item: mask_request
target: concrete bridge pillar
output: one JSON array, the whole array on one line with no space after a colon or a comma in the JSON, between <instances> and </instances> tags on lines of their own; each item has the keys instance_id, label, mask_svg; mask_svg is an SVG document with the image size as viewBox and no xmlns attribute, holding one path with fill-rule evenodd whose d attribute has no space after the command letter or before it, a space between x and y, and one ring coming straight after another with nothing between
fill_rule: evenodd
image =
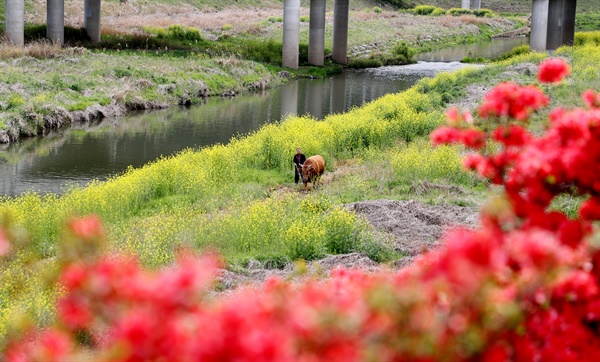
<instances>
[{"instance_id":1,"label":"concrete bridge pillar","mask_svg":"<svg viewBox=\"0 0 600 362\"><path fill-rule=\"evenodd\" d=\"M462 0L462 4L461 8L464 9L470 9L470 6L471 0Z\"/></svg>"},{"instance_id":2,"label":"concrete bridge pillar","mask_svg":"<svg viewBox=\"0 0 600 362\"><path fill-rule=\"evenodd\" d=\"M545 52L546 50L548 23L548 18L549 0L533 0L532 9L530 40L530 48L532 51Z\"/></svg>"},{"instance_id":3,"label":"concrete bridge pillar","mask_svg":"<svg viewBox=\"0 0 600 362\"><path fill-rule=\"evenodd\" d=\"M283 67L298 69L299 61L299 37L300 15L300 0L284 0L283 35L282 63Z\"/></svg>"},{"instance_id":4,"label":"concrete bridge pillar","mask_svg":"<svg viewBox=\"0 0 600 362\"><path fill-rule=\"evenodd\" d=\"M333 47L332 60L337 63L342 64L347 64L347 55L348 33L349 4L349 0L335 0L334 9L333 39Z\"/></svg>"},{"instance_id":5,"label":"concrete bridge pillar","mask_svg":"<svg viewBox=\"0 0 600 362\"><path fill-rule=\"evenodd\" d=\"M100 40L101 27L100 20L100 12L101 8L100 4L100 0L84 0L84 27L86 31L92 42L99 42Z\"/></svg>"},{"instance_id":6,"label":"concrete bridge pillar","mask_svg":"<svg viewBox=\"0 0 600 362\"><path fill-rule=\"evenodd\" d=\"M47 0L47 38L56 44L63 45L64 43L64 0Z\"/></svg>"},{"instance_id":7,"label":"concrete bridge pillar","mask_svg":"<svg viewBox=\"0 0 600 362\"><path fill-rule=\"evenodd\" d=\"M481 8L481 0L473 0L472 3L472 8L475 10L480 10Z\"/></svg>"},{"instance_id":8,"label":"concrete bridge pillar","mask_svg":"<svg viewBox=\"0 0 600 362\"><path fill-rule=\"evenodd\" d=\"M326 0L310 0L310 21L309 38L308 61L311 64L321 66L324 64L324 40L325 36Z\"/></svg>"},{"instance_id":9,"label":"concrete bridge pillar","mask_svg":"<svg viewBox=\"0 0 600 362\"><path fill-rule=\"evenodd\" d=\"M563 21L563 16L562 11L565 0L554 0L549 2L548 15L548 26L547 35L546 50L554 50L561 46L562 42L562 35L564 26Z\"/></svg>"},{"instance_id":10,"label":"concrete bridge pillar","mask_svg":"<svg viewBox=\"0 0 600 362\"><path fill-rule=\"evenodd\" d=\"M574 41L575 28L576 10L576 0L565 0L563 10L563 32L562 45L573 45Z\"/></svg>"},{"instance_id":11,"label":"concrete bridge pillar","mask_svg":"<svg viewBox=\"0 0 600 362\"><path fill-rule=\"evenodd\" d=\"M576 0L533 0L531 25L530 46L532 50L539 51L554 50L563 45L568 45L573 44L574 37L575 23Z\"/></svg>"},{"instance_id":12,"label":"concrete bridge pillar","mask_svg":"<svg viewBox=\"0 0 600 362\"><path fill-rule=\"evenodd\" d=\"M9 41L14 44L18 46L24 46L24 0L6 0L5 15L5 33Z\"/></svg>"}]
</instances>

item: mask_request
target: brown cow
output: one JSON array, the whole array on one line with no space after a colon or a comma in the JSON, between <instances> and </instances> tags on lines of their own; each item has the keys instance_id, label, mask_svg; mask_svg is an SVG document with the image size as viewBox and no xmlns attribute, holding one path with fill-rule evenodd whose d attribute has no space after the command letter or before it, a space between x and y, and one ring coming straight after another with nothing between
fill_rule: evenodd
<instances>
[{"instance_id":1,"label":"brown cow","mask_svg":"<svg viewBox=\"0 0 600 362\"><path fill-rule=\"evenodd\" d=\"M307 184L309 181L313 183L313 188L315 188L319 182L321 176L324 172L325 168L325 163L323 157L320 155L315 155L306 159L303 165L299 169L304 185L304 190L307 190Z\"/></svg>"}]
</instances>

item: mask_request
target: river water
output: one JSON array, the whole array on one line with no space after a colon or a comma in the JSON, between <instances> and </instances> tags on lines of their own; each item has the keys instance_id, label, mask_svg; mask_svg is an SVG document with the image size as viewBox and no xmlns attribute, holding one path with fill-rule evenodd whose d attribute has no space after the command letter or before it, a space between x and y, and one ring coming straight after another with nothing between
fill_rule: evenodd
<instances>
[{"instance_id":1,"label":"river water","mask_svg":"<svg viewBox=\"0 0 600 362\"><path fill-rule=\"evenodd\" d=\"M95 179L104 180L108 177L123 172L128 166L139 167L162 156L168 156L189 147L204 147L219 143L227 143L234 135L250 133L265 124L281 120L290 114L308 115L321 119L329 114L343 112L390 93L399 92L410 87L423 77L432 76L441 71L451 71L467 66L457 62L418 62L417 64L350 71L324 79L313 80L305 79L295 80L284 86L256 93L242 94L232 98L213 97L208 99L201 105L189 107L174 107L166 110L135 113L124 117L76 126L54 132L43 138L22 139L19 144L12 144L0 150L0 195L15 196L26 191L62 193L71 185L83 185Z\"/></svg>"},{"instance_id":2,"label":"river water","mask_svg":"<svg viewBox=\"0 0 600 362\"><path fill-rule=\"evenodd\" d=\"M460 61L467 56L473 58L481 57L488 59L496 57L511 50L515 47L523 45L529 45L529 38L525 37L515 37L511 38L498 38L491 41L469 44L463 44L441 49L427 53L418 54L417 59L423 61L448 62Z\"/></svg>"}]
</instances>

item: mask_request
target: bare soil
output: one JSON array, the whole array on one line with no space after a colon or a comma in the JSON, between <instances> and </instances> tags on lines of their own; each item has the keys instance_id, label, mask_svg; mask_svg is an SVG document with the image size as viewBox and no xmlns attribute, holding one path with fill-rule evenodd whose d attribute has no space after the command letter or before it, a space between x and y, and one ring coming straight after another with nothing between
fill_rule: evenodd
<instances>
[{"instance_id":1,"label":"bare soil","mask_svg":"<svg viewBox=\"0 0 600 362\"><path fill-rule=\"evenodd\" d=\"M326 277L336 268L359 269L371 272L384 269L400 269L410 264L416 256L424 252L437 248L441 245L440 238L447 229L454 227L465 227L470 228L478 226L478 213L476 209L449 204L441 205L429 205L415 201L379 200L372 200L349 204L345 206L362 216L372 224L375 229L389 235L392 239L396 249L406 256L392 265L381 265L368 258L365 254L355 253L329 256L323 259L311 262L306 264L306 272L303 277L311 276ZM297 268L291 262L282 269L266 269L259 261L251 261L243 272L235 272L228 270L223 270L218 280L222 290L230 290L242 285L258 286L267 278L275 276L285 279L298 279Z\"/></svg>"}]
</instances>

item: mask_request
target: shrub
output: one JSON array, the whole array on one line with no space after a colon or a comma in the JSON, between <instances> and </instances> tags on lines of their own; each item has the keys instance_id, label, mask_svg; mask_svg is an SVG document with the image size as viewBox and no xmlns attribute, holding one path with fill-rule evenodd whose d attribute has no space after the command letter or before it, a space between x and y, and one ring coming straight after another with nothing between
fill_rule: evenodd
<instances>
[{"instance_id":1,"label":"shrub","mask_svg":"<svg viewBox=\"0 0 600 362\"><path fill-rule=\"evenodd\" d=\"M425 5L419 5L421 6L416 6L414 9L414 13L417 15L430 15L436 8L435 6Z\"/></svg>"},{"instance_id":2,"label":"shrub","mask_svg":"<svg viewBox=\"0 0 600 362\"><path fill-rule=\"evenodd\" d=\"M467 15L473 15L473 11L469 9L455 8L451 8L446 11L446 14L454 16Z\"/></svg>"},{"instance_id":3,"label":"shrub","mask_svg":"<svg viewBox=\"0 0 600 362\"><path fill-rule=\"evenodd\" d=\"M381 14L383 12L382 8L376 6L372 8L372 11L377 14Z\"/></svg>"},{"instance_id":4,"label":"shrub","mask_svg":"<svg viewBox=\"0 0 600 362\"><path fill-rule=\"evenodd\" d=\"M308 15L304 15L300 16L300 22L310 22L310 16Z\"/></svg>"},{"instance_id":5,"label":"shrub","mask_svg":"<svg viewBox=\"0 0 600 362\"><path fill-rule=\"evenodd\" d=\"M486 9L476 9L472 11L475 16L478 17L482 17L491 18L495 16L495 14L492 10Z\"/></svg>"},{"instance_id":6,"label":"shrub","mask_svg":"<svg viewBox=\"0 0 600 362\"><path fill-rule=\"evenodd\" d=\"M274 23L279 22L283 22L283 17L281 16L270 16L268 19L268 21Z\"/></svg>"},{"instance_id":7,"label":"shrub","mask_svg":"<svg viewBox=\"0 0 600 362\"><path fill-rule=\"evenodd\" d=\"M469 56L462 58L461 61L463 63L485 63L486 61L486 59L479 57L474 58Z\"/></svg>"},{"instance_id":8,"label":"shrub","mask_svg":"<svg viewBox=\"0 0 600 362\"><path fill-rule=\"evenodd\" d=\"M372 58L351 58L347 66L350 68L359 69L370 68L374 68L381 67L383 64L381 60Z\"/></svg>"},{"instance_id":9,"label":"shrub","mask_svg":"<svg viewBox=\"0 0 600 362\"><path fill-rule=\"evenodd\" d=\"M530 52L530 48L529 45L521 45L523 46L518 46L494 59L495 61L499 61L508 59L522 54L526 54Z\"/></svg>"},{"instance_id":10,"label":"shrub","mask_svg":"<svg viewBox=\"0 0 600 362\"><path fill-rule=\"evenodd\" d=\"M180 25L175 24L167 27L167 31L170 38L181 40L196 41L202 41L203 39L201 34L199 30L195 28L188 27L184 27Z\"/></svg>"},{"instance_id":11,"label":"shrub","mask_svg":"<svg viewBox=\"0 0 600 362\"><path fill-rule=\"evenodd\" d=\"M415 53L413 49L409 47L407 42L400 41L391 48L391 52L394 57L391 57L399 62L393 64L407 64L412 62L412 59Z\"/></svg>"},{"instance_id":12,"label":"shrub","mask_svg":"<svg viewBox=\"0 0 600 362\"><path fill-rule=\"evenodd\" d=\"M233 26L231 24L225 23L227 24L223 24L221 28L222 31L228 31L233 29Z\"/></svg>"},{"instance_id":13,"label":"shrub","mask_svg":"<svg viewBox=\"0 0 600 362\"><path fill-rule=\"evenodd\" d=\"M446 10L442 8L437 7L429 14L432 16L442 16L446 14Z\"/></svg>"},{"instance_id":14,"label":"shrub","mask_svg":"<svg viewBox=\"0 0 600 362\"><path fill-rule=\"evenodd\" d=\"M585 45L600 45L600 31L596 31L594 32L579 32L575 33L574 40L574 45L578 46Z\"/></svg>"}]
</instances>

